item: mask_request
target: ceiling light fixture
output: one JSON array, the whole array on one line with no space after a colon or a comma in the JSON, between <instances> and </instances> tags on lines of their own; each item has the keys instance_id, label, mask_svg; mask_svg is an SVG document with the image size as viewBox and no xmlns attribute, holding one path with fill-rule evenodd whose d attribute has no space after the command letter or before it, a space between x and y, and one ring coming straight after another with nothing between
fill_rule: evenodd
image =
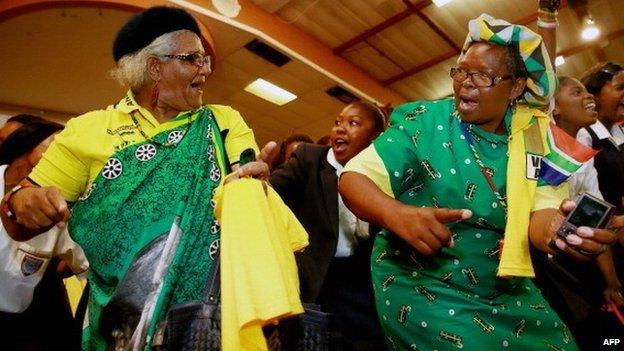
<instances>
[{"instance_id":1,"label":"ceiling light fixture","mask_svg":"<svg viewBox=\"0 0 624 351\"><path fill-rule=\"evenodd\" d=\"M241 7L238 0L212 0L212 5L216 8L218 12L227 17L232 18L237 17L241 9Z\"/></svg>"},{"instance_id":2,"label":"ceiling light fixture","mask_svg":"<svg viewBox=\"0 0 624 351\"><path fill-rule=\"evenodd\" d=\"M581 36L584 40L589 41L596 39L600 34L600 32L599 28L595 25L594 21L591 17L587 17L586 24L581 33Z\"/></svg>"},{"instance_id":3,"label":"ceiling light fixture","mask_svg":"<svg viewBox=\"0 0 624 351\"><path fill-rule=\"evenodd\" d=\"M565 64L565 58L562 56L557 56L555 60L555 66L558 67L564 64Z\"/></svg>"},{"instance_id":4,"label":"ceiling light fixture","mask_svg":"<svg viewBox=\"0 0 624 351\"><path fill-rule=\"evenodd\" d=\"M441 7L453 1L454 0L432 0L433 2L437 7Z\"/></svg>"},{"instance_id":5,"label":"ceiling light fixture","mask_svg":"<svg viewBox=\"0 0 624 351\"><path fill-rule=\"evenodd\" d=\"M286 90L263 79L259 78L254 81L245 87L244 90L259 97L275 104L281 106L297 98L296 95Z\"/></svg>"}]
</instances>

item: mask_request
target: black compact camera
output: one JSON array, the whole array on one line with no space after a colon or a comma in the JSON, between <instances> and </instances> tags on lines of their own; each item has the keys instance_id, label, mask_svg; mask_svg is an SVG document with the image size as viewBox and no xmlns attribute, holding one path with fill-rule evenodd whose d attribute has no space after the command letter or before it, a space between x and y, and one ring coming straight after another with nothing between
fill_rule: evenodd
<instances>
[{"instance_id":1,"label":"black compact camera","mask_svg":"<svg viewBox=\"0 0 624 351\"><path fill-rule=\"evenodd\" d=\"M611 217L614 213L615 207L609 203L605 201L585 193L578 197L576 202L577 204L573 211L569 213L569 214L564 222L557 232L557 236L564 238L570 234L574 234L579 226L584 226L592 228L605 228L609 222Z\"/></svg>"}]
</instances>

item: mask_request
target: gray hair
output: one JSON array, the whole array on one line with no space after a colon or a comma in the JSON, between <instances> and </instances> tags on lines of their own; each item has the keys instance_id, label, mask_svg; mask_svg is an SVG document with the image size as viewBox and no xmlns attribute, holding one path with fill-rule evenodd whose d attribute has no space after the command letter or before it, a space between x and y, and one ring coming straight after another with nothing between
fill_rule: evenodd
<instances>
[{"instance_id":1,"label":"gray hair","mask_svg":"<svg viewBox=\"0 0 624 351\"><path fill-rule=\"evenodd\" d=\"M134 92L145 85L149 79L149 75L146 69L147 61L149 57L154 56L163 61L168 59L162 56L167 55L172 53L176 46L178 37L188 30L179 30L173 32L167 33L160 36L155 39L146 47L135 53L123 56L117 63L117 67L110 72L112 77L122 85L131 88Z\"/></svg>"}]
</instances>

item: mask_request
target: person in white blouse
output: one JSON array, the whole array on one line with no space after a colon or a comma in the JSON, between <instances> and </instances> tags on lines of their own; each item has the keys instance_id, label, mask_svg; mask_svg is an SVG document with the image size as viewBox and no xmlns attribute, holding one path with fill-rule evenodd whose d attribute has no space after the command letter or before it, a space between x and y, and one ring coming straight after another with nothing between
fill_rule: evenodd
<instances>
[{"instance_id":1,"label":"person in white blouse","mask_svg":"<svg viewBox=\"0 0 624 351\"><path fill-rule=\"evenodd\" d=\"M616 330L620 327L612 321L604 321L600 308L606 304L614 304L618 306L624 306L621 283L616 273L611 250L610 249L596 258L596 264L592 262L582 263L570 261L561 256L549 256L534 254L537 282L549 303L568 325L581 349L590 349L597 339L604 337L606 330ZM604 126L598 122L598 115L595 98L578 79L567 77L559 77L559 85L555 97L555 107L552 114L557 126L573 137L587 131L583 129L592 125ZM575 198L585 192L603 200L600 189L596 170L592 159L568 179L570 198ZM588 146L592 145L590 136Z\"/></svg>"},{"instance_id":2,"label":"person in white blouse","mask_svg":"<svg viewBox=\"0 0 624 351\"><path fill-rule=\"evenodd\" d=\"M347 105L336 117L330 135L331 146L325 146L302 143L289 159L271 174L270 183L297 217L310 236L310 245L296 256L299 273L301 302L320 305L320 310L333 314L330 318L330 349L347 350L384 350L384 342L374 305L372 286L370 279L370 258L374 233L366 222L359 220L345 205L337 190L339 175L346 163L370 144L384 129L387 117L380 108L371 103L360 101Z\"/></svg>"},{"instance_id":3,"label":"person in white blouse","mask_svg":"<svg viewBox=\"0 0 624 351\"><path fill-rule=\"evenodd\" d=\"M30 350L68 348L74 340L72 316L67 304L67 296L58 269L67 266L75 275L87 271L88 264L81 248L70 238L64 225L54 227L46 233L24 242L17 242L10 237L3 224L0 228L0 328L4 337L2 343L4 349L19 350L26 349ZM63 129L63 125L39 119L21 126L10 133L0 147L0 187L6 195L26 176L37 163L57 132ZM55 257L60 258L65 264L61 265Z\"/></svg>"},{"instance_id":4,"label":"person in white blouse","mask_svg":"<svg viewBox=\"0 0 624 351\"><path fill-rule=\"evenodd\" d=\"M568 77L559 77L559 85L555 98L555 107L553 111L553 116L557 126L564 130L568 134L574 137L588 132L584 128L599 123L597 119L596 102L594 96L588 92L581 82L574 78ZM603 199L599 186L597 178L597 173L592 159L586 163L575 173L568 179L570 196L573 198L583 193L588 193L598 198ZM591 136L589 143L583 142L583 144L591 147Z\"/></svg>"},{"instance_id":5,"label":"person in white blouse","mask_svg":"<svg viewBox=\"0 0 624 351\"><path fill-rule=\"evenodd\" d=\"M616 206L619 214L624 214L624 205L623 201L624 191L624 184L622 180L624 176L624 131L621 126L624 121L624 69L618 64L609 62L598 65L591 70L581 79L588 92L595 96L598 121L590 126L579 130L576 138L584 144L602 150L595 158L594 162L598 175L599 187L605 200Z\"/></svg>"}]
</instances>

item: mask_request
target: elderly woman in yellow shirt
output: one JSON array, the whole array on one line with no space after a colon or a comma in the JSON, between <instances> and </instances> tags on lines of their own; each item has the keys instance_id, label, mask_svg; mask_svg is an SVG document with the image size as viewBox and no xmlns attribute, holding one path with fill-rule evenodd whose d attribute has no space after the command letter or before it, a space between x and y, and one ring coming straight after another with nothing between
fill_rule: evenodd
<instances>
[{"instance_id":1,"label":"elderly woman in yellow shirt","mask_svg":"<svg viewBox=\"0 0 624 351\"><path fill-rule=\"evenodd\" d=\"M69 219L69 230L74 240L82 246L90 263L89 281L91 288L88 319L89 323L83 342L89 349L104 350L107 344L128 342L134 333L130 330L126 335L104 335L100 324L102 311L120 285L135 256L165 242L173 246L160 286L156 290L148 276L145 281L131 282L131 290L144 300L149 293L154 296L152 311L141 315L147 337L131 340L140 346L154 333L155 327L173 304L202 299L207 277L218 249L220 229L214 215L213 191L232 168L239 175L268 176L268 165L260 159L238 168L239 157L244 150L258 151L252 132L237 112L230 107L218 105L202 105L203 85L211 71L211 59L200 41L200 30L192 16L183 10L169 7L154 7L132 17L119 31L113 46L113 55L117 65L115 76L130 89L119 102L103 110L93 111L69 121L65 130L59 134L39 164L22 184L5 197L3 220L13 238L24 240L44 231L60 221ZM271 143L263 152L265 156L275 144Z\"/></svg>"}]
</instances>

